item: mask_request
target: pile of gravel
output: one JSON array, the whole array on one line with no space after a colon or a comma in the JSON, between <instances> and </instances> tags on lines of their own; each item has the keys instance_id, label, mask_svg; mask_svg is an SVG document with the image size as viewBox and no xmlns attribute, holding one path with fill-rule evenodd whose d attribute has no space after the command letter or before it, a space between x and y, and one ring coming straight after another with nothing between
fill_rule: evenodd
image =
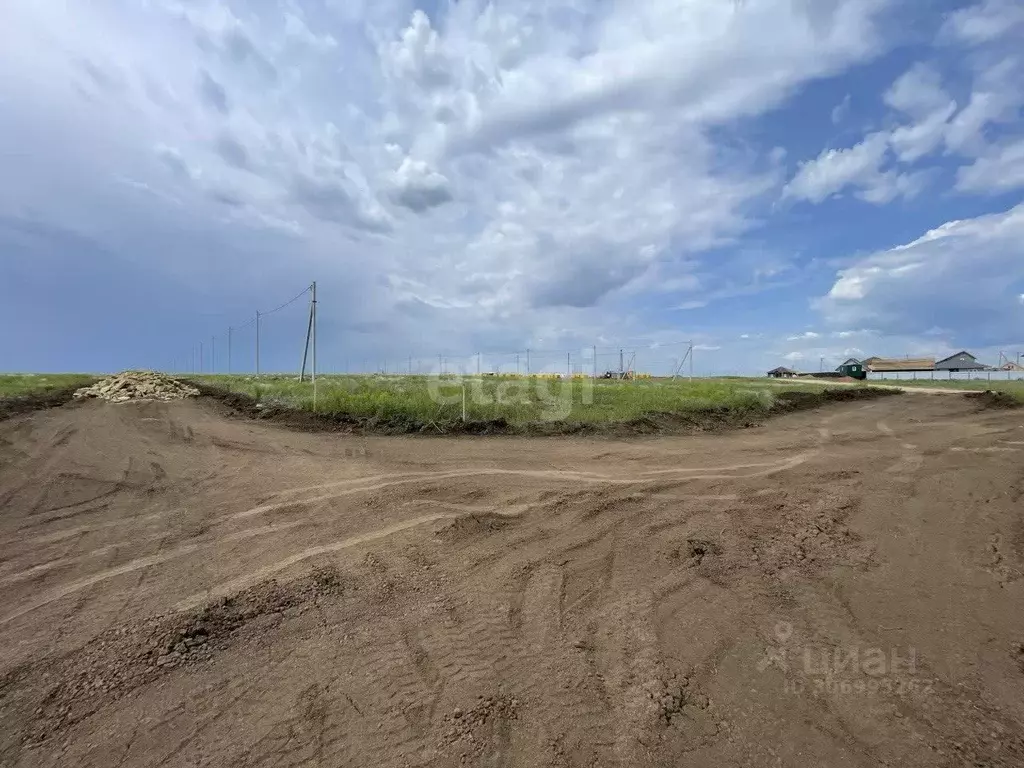
<instances>
[{"instance_id":1,"label":"pile of gravel","mask_svg":"<svg viewBox=\"0 0 1024 768\"><path fill-rule=\"evenodd\" d=\"M145 400L167 401L199 396L199 390L193 386L167 375L151 371L128 371L103 379L91 386L77 390L74 394L75 399L99 398L115 403Z\"/></svg>"}]
</instances>

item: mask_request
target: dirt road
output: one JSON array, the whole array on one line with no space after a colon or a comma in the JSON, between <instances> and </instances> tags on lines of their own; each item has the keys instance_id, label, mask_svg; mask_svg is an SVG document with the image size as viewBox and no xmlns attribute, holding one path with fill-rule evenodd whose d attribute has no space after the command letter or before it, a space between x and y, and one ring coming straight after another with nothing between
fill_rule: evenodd
<instances>
[{"instance_id":1,"label":"dirt road","mask_svg":"<svg viewBox=\"0 0 1024 768\"><path fill-rule=\"evenodd\" d=\"M894 397L787 416L764 427L720 435L634 439L366 438L305 434L223 417L216 402L85 404L16 417L0 424L0 764L15 766L272 766L863 766L1024 765L1024 411L982 410L970 399Z\"/></svg>"}]
</instances>

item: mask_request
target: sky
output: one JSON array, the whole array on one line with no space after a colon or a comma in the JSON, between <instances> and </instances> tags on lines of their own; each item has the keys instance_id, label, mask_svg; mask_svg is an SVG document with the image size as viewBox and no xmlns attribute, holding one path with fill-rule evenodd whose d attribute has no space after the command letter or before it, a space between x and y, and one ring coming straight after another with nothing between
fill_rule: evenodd
<instances>
[{"instance_id":1,"label":"sky","mask_svg":"<svg viewBox=\"0 0 1024 768\"><path fill-rule=\"evenodd\" d=\"M106 371L134 367L191 370L202 343L204 369L227 370L230 326L232 369L254 369L255 313L275 309L317 281L317 367L323 371L516 366L555 370L580 369L618 367L619 349L655 374L677 366L691 341L698 374L760 373L779 364L806 370L834 367L848 357L945 355L967 348L988 364L1024 353L1024 8L1018 0L293 0L113 0L105 4L47 0L4 4L0 24L0 371ZM260 320L262 370L292 371L301 365L309 295Z\"/></svg>"}]
</instances>

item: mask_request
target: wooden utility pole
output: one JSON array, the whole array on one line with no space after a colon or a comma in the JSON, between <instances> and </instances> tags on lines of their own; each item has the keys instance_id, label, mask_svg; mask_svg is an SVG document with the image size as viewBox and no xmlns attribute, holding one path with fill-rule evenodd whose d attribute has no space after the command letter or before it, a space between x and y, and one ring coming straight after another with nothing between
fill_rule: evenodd
<instances>
[{"instance_id":1,"label":"wooden utility pole","mask_svg":"<svg viewBox=\"0 0 1024 768\"><path fill-rule=\"evenodd\" d=\"M317 346L316 341L317 319L317 290L316 281L313 281L312 286L312 372L313 394L313 411L316 412L317 404L317 385L316 381L317 363Z\"/></svg>"},{"instance_id":2,"label":"wooden utility pole","mask_svg":"<svg viewBox=\"0 0 1024 768\"><path fill-rule=\"evenodd\" d=\"M307 359L310 349L311 338L313 333L315 305L315 289L311 299L308 318L307 331L305 342L299 381L303 383L307 364Z\"/></svg>"}]
</instances>

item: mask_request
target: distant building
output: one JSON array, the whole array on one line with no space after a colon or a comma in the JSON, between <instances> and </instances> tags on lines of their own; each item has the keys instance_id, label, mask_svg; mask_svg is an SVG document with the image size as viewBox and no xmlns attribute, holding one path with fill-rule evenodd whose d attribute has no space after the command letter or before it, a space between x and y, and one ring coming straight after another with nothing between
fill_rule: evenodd
<instances>
[{"instance_id":1,"label":"distant building","mask_svg":"<svg viewBox=\"0 0 1024 768\"><path fill-rule=\"evenodd\" d=\"M792 378L798 375L796 371L781 366L767 372L767 376L774 378Z\"/></svg>"},{"instance_id":2,"label":"distant building","mask_svg":"<svg viewBox=\"0 0 1024 768\"><path fill-rule=\"evenodd\" d=\"M861 362L867 372L875 373L886 372L930 372L935 370L935 358L889 358L871 357Z\"/></svg>"},{"instance_id":3,"label":"distant building","mask_svg":"<svg viewBox=\"0 0 1024 768\"><path fill-rule=\"evenodd\" d=\"M981 363L972 355L965 351L961 351L953 355L937 362L934 366L935 370L950 371L950 372L967 371L992 370L989 366Z\"/></svg>"},{"instance_id":4,"label":"distant building","mask_svg":"<svg viewBox=\"0 0 1024 768\"><path fill-rule=\"evenodd\" d=\"M865 379L867 376L867 372L862 362L854 358L850 358L837 367L836 371L839 375L857 379Z\"/></svg>"}]
</instances>

